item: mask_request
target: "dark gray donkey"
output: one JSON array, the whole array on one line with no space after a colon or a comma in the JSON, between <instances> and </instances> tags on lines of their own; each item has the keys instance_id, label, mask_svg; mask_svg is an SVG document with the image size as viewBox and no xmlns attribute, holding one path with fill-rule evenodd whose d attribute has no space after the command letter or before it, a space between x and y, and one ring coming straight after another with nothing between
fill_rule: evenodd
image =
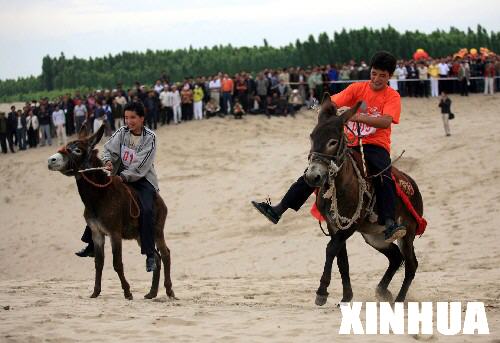
<instances>
[{"instance_id":1,"label":"dark gray donkey","mask_svg":"<svg viewBox=\"0 0 500 343\"><path fill-rule=\"evenodd\" d=\"M311 134L311 151L308 168L304 176L306 181L310 186L318 188L316 203L318 210L326 220L329 234L331 238L326 248L326 259L316 298L316 305L324 305L328 297L327 289L330 284L333 260L337 256L337 262L343 285L343 296L341 302L350 302L353 296L349 275L348 259L345 241L356 231L360 232L367 243L386 256L389 261L389 266L377 287L376 292L378 299L385 301L394 301L388 286L397 270L405 262L405 278L395 302L403 302L416 272L418 264L414 251L413 241L419 229L419 223L414 215L423 216L423 204L421 195L415 182L407 175L392 166L392 173L399 184L405 186L407 197L416 213L412 213L398 196L396 203L396 220L406 226L406 235L398 238L398 244L384 242L384 226L378 225L374 219L374 197L370 178L363 174L363 167L360 153L348 147L347 138L344 131L345 124L359 109L361 102L339 116L335 106L330 100L329 95L325 94L320 110L317 124Z\"/></svg>"},{"instance_id":2,"label":"dark gray donkey","mask_svg":"<svg viewBox=\"0 0 500 343\"><path fill-rule=\"evenodd\" d=\"M64 176L75 176L79 193L85 206L84 216L87 223L92 230L92 236L95 247L95 285L91 298L98 297L101 291L101 280L104 261L104 238L107 234L111 241L113 257L113 266L120 279L125 298L131 300L133 297L130 291L130 286L125 278L122 260L122 239L132 239L139 240L139 228L137 198L134 193L118 176L108 176L102 169L103 163L97 156L97 152L94 148L102 137L104 130L104 124L93 136L87 137L85 124L80 131L78 139L69 143L48 159L48 166L50 170L61 172ZM171 262L170 253L164 238L164 226L167 215L167 207L158 193L154 205L155 227L154 237L156 246L159 251L156 255L155 260L157 267L153 274L150 292L144 296L149 299L157 297L162 260L164 265L164 286L169 297L175 298L170 275Z\"/></svg>"}]
</instances>

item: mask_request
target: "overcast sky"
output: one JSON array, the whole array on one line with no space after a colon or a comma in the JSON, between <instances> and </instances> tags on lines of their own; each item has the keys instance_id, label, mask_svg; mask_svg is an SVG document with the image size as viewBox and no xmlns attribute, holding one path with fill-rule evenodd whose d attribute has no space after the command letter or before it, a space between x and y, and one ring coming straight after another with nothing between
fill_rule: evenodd
<instances>
[{"instance_id":1,"label":"overcast sky","mask_svg":"<svg viewBox=\"0 0 500 343\"><path fill-rule=\"evenodd\" d=\"M316 35L325 31L331 36L334 31L366 27L379 28L391 25L400 31L417 29L424 32L430 32L437 28L447 29L452 25L460 29L475 28L479 23L489 31L500 31L500 0L467 1L447 0L415 0L411 1L391 0L354 0L350 1L318 0L226 0L168 0L163 1L143 0L136 1L120 0L101 1L93 0L26 0L14 1L0 0L0 79L40 74L42 58L46 55L58 56L62 50L67 57L77 56L85 58L130 51L174 49L192 46L199 47L230 43L234 46L262 45L264 37L273 46L285 45L298 39L304 40L310 34Z\"/></svg>"}]
</instances>

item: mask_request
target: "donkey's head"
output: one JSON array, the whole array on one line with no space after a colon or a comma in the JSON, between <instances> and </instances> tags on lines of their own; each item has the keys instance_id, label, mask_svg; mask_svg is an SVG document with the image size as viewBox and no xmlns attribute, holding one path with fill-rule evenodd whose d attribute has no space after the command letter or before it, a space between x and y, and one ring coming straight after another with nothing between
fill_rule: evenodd
<instances>
[{"instance_id":1,"label":"donkey's head","mask_svg":"<svg viewBox=\"0 0 500 343\"><path fill-rule=\"evenodd\" d=\"M60 148L57 153L49 157L48 162L48 169L54 171L58 171L67 176L72 176L76 175L77 171L83 169L90 167L90 163L94 152L94 148L100 141L103 135L105 126L103 125L99 128L97 132L88 137L86 124L83 124L78 135L78 139L70 142L66 145Z\"/></svg>"},{"instance_id":2,"label":"donkey's head","mask_svg":"<svg viewBox=\"0 0 500 343\"><path fill-rule=\"evenodd\" d=\"M346 138L344 132L344 126L349 119L357 112L362 102L358 102L355 106L338 116L336 106L332 102L328 93L325 93L321 104L317 124L310 135L311 141L311 148L309 158L309 165L304 175L305 181L312 187L319 187L323 185L328 174L329 167L332 162L337 165L341 165L347 145Z\"/></svg>"}]
</instances>

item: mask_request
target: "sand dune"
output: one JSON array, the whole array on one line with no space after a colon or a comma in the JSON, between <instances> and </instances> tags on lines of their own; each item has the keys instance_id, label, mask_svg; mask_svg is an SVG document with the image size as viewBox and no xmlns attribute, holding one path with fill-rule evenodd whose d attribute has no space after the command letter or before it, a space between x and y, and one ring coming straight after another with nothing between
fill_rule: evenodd
<instances>
[{"instance_id":1,"label":"sand dune","mask_svg":"<svg viewBox=\"0 0 500 343\"><path fill-rule=\"evenodd\" d=\"M497 221L500 210L500 137L497 124L500 96L475 95L468 98L452 97L456 119L451 122L452 137L445 137L436 99L404 99L401 123L393 131L393 157L406 151L398 166L409 173L418 183L424 199L424 212L429 225L425 234L415 241L419 270L408 295L407 301L483 301L486 306L491 336L444 337L437 333L431 337L338 336L341 316L336 304L341 297L340 276L335 272L330 289L329 303L321 308L314 305L315 292L322 272L326 239L308 212L309 205L299 212L288 212L279 225L272 225L250 207L249 200L268 197L276 202L306 167L310 133L316 122L315 112L305 110L294 118L245 117L242 121L218 118L158 129L159 147L156 163L161 192L169 208L165 234L173 257L172 277L178 301L170 301L163 292L155 301L142 300L149 288L150 274L145 273L144 260L135 242L124 242L125 273L131 285L135 300L125 300L111 262L111 248L107 242L102 294L98 299L90 299L94 274L93 260L77 258L73 253L84 245L79 241L84 225L83 206L77 193L74 179L47 170L47 159L58 147L45 147L0 157L0 209L2 239L0 245L0 342L21 342L124 341L131 342L170 341L174 342L213 341L272 342L365 341L483 341L492 342L500 337L500 232ZM360 235L356 235L347 243L355 301L375 301L374 289L386 268L386 258L365 244ZM404 275L399 270L390 286L394 294L398 291Z\"/></svg>"}]
</instances>

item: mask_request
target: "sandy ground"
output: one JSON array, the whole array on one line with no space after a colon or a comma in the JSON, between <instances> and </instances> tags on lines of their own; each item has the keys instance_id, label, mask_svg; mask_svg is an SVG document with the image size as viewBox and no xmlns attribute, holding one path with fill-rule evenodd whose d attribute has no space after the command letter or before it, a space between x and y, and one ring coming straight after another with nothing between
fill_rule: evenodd
<instances>
[{"instance_id":1,"label":"sandy ground","mask_svg":"<svg viewBox=\"0 0 500 343\"><path fill-rule=\"evenodd\" d=\"M94 271L93 260L78 258L73 254L84 245L79 241L84 225L82 204L77 193L74 179L47 170L47 159L58 147L53 146L0 156L0 212L2 237L0 244L0 342L70 342L74 341L125 342L167 341L176 342L241 342L400 341L472 341L499 342L500 334L500 231L497 224L500 211L500 136L498 132L500 97L476 95L468 98L452 97L456 119L451 122L452 137L445 137L436 99L404 99L401 123L393 132L393 157L407 150L397 165L418 181L424 200L425 216L429 223L426 233L414 242L420 266L406 300L411 301L481 301L485 303L491 335L444 337L437 332L432 336L338 336L341 314L335 303L341 298L340 276L335 272L330 289L329 302L322 308L313 304L322 271L327 241L308 212L310 201L300 212L288 212L278 225L272 225L250 206L250 199L263 200L268 194L275 203L306 167L309 135L316 122L316 113L306 110L294 118L245 117L242 121L221 118L160 128L158 132L159 146L156 162L161 192L169 208L165 234L173 257L172 275L177 301L170 301L163 291L156 300L142 300L149 288L150 275L145 272L144 260L135 242L124 242L124 270L131 284L134 300L128 301L123 298L118 279L112 268L110 246L107 242L102 294L98 299L89 299L93 286ZM374 290L387 265L386 258L365 244L361 236L357 234L347 242L355 301L376 301ZM404 272L399 270L389 288L397 294Z\"/></svg>"}]
</instances>

